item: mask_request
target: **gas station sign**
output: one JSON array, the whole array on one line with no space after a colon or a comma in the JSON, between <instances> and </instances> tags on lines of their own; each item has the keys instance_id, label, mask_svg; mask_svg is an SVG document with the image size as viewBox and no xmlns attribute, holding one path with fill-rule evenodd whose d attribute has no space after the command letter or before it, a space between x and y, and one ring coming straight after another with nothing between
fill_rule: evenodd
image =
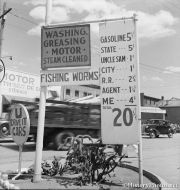
<instances>
[{"instance_id":1,"label":"gas station sign","mask_svg":"<svg viewBox=\"0 0 180 190\"><path fill-rule=\"evenodd\" d=\"M139 142L139 129L138 125L139 111L138 70L137 61L136 35L135 30L135 23L133 18L128 20L123 20L114 22L102 23L100 25L100 47L101 77L100 81L101 87L101 121L102 137L103 143L108 144L131 144Z\"/></svg>"}]
</instances>

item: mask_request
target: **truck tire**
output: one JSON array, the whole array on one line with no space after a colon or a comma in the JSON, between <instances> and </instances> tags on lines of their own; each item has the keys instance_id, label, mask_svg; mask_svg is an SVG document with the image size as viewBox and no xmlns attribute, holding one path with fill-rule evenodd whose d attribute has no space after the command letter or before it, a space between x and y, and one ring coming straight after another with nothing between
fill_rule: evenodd
<instances>
[{"instance_id":1,"label":"truck tire","mask_svg":"<svg viewBox=\"0 0 180 190\"><path fill-rule=\"evenodd\" d=\"M69 148L66 146L64 146L65 141L67 137L74 137L74 134L72 132L68 131L63 131L55 135L54 140L54 148L57 150L66 150Z\"/></svg>"},{"instance_id":2,"label":"truck tire","mask_svg":"<svg viewBox=\"0 0 180 190\"><path fill-rule=\"evenodd\" d=\"M7 123L4 123L0 125L0 138L5 138L9 136L10 135L9 126Z\"/></svg>"}]
</instances>

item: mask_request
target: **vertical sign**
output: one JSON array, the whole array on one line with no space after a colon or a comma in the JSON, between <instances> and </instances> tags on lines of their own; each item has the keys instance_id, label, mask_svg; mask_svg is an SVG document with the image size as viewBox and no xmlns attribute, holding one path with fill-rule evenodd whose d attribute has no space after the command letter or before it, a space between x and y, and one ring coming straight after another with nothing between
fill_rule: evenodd
<instances>
[{"instance_id":1,"label":"vertical sign","mask_svg":"<svg viewBox=\"0 0 180 190\"><path fill-rule=\"evenodd\" d=\"M18 146L19 144L19 159L18 170L18 174L22 173L21 172L22 154L23 146L26 141L27 141L30 130L30 123L29 114L25 106L21 104L15 104L11 111L10 118L10 122L11 134L14 141ZM16 179L16 176L15 177Z\"/></svg>"},{"instance_id":2,"label":"vertical sign","mask_svg":"<svg viewBox=\"0 0 180 190\"><path fill-rule=\"evenodd\" d=\"M10 117L10 121L11 133L13 139L16 144L20 146L24 144L26 141L28 137L30 129L30 123L29 114L25 106L21 104L16 104L11 111Z\"/></svg>"},{"instance_id":3,"label":"vertical sign","mask_svg":"<svg viewBox=\"0 0 180 190\"><path fill-rule=\"evenodd\" d=\"M135 22L133 18L131 19L124 19L124 20L100 24L100 51L101 53L100 57L101 67L101 77L100 81L101 85L101 121L102 137L103 143L108 144L129 144L138 143L140 138L138 123L139 113L139 98L138 75L137 54L136 41Z\"/></svg>"}]
</instances>

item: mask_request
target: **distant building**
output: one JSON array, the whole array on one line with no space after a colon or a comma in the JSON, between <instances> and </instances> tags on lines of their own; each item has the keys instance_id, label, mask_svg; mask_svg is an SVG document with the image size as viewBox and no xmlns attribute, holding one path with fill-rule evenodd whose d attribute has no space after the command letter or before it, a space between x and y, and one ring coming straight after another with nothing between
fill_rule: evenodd
<instances>
[{"instance_id":1,"label":"distant building","mask_svg":"<svg viewBox=\"0 0 180 190\"><path fill-rule=\"evenodd\" d=\"M159 105L158 105L160 101L164 101L164 97L162 95L161 99L145 95L144 93L140 93L141 109L141 118L142 120L151 119L165 119L165 117L166 111L159 108Z\"/></svg>"},{"instance_id":2,"label":"distant building","mask_svg":"<svg viewBox=\"0 0 180 190\"><path fill-rule=\"evenodd\" d=\"M159 101L164 100L164 98L162 95L161 99L145 95L144 93L140 93L141 105L141 106L146 107L160 107L158 105Z\"/></svg>"},{"instance_id":3,"label":"distant building","mask_svg":"<svg viewBox=\"0 0 180 190\"><path fill-rule=\"evenodd\" d=\"M169 120L174 123L180 124L180 99L178 98L176 98L172 97L171 99L167 100L163 100L159 101L159 104L158 105L161 109L166 110L165 118L168 120Z\"/></svg>"},{"instance_id":4,"label":"distant building","mask_svg":"<svg viewBox=\"0 0 180 190\"><path fill-rule=\"evenodd\" d=\"M61 100L75 99L80 98L87 96L93 95L91 96L96 97L100 95L100 87L95 85L83 85L79 86L75 85L67 85L69 86L64 86L62 87L61 96Z\"/></svg>"},{"instance_id":5,"label":"distant building","mask_svg":"<svg viewBox=\"0 0 180 190\"><path fill-rule=\"evenodd\" d=\"M141 118L142 120L151 119L165 119L165 115L166 111L159 108L158 105L159 101L164 100L164 98L162 95L161 99L145 95L146 94L142 93L140 94L141 104ZM62 100L76 99L91 95L94 97L100 96L100 86L94 85L86 85L76 86L72 85L74 86L65 86L62 88L62 92L61 99Z\"/></svg>"}]
</instances>

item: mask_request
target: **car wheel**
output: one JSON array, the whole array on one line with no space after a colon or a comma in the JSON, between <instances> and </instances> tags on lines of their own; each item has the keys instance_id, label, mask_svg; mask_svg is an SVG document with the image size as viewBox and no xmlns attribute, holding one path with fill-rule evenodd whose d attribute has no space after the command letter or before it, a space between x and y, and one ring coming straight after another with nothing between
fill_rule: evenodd
<instances>
[{"instance_id":1,"label":"car wheel","mask_svg":"<svg viewBox=\"0 0 180 190\"><path fill-rule=\"evenodd\" d=\"M150 137L151 138L155 138L156 136L155 132L153 131L149 133Z\"/></svg>"},{"instance_id":2,"label":"car wheel","mask_svg":"<svg viewBox=\"0 0 180 190\"><path fill-rule=\"evenodd\" d=\"M168 133L168 137L171 138L173 137L173 135L170 131L170 133Z\"/></svg>"},{"instance_id":3,"label":"car wheel","mask_svg":"<svg viewBox=\"0 0 180 190\"><path fill-rule=\"evenodd\" d=\"M57 150L67 150L69 148L68 145L67 143L67 146L64 146L65 141L67 137L74 137L74 134L72 132L68 131L64 131L62 132L61 132L55 135L54 142L54 148Z\"/></svg>"},{"instance_id":4,"label":"car wheel","mask_svg":"<svg viewBox=\"0 0 180 190\"><path fill-rule=\"evenodd\" d=\"M0 128L0 136L1 138L5 138L9 136L10 135L9 126L7 123L5 123L1 125Z\"/></svg>"}]
</instances>

